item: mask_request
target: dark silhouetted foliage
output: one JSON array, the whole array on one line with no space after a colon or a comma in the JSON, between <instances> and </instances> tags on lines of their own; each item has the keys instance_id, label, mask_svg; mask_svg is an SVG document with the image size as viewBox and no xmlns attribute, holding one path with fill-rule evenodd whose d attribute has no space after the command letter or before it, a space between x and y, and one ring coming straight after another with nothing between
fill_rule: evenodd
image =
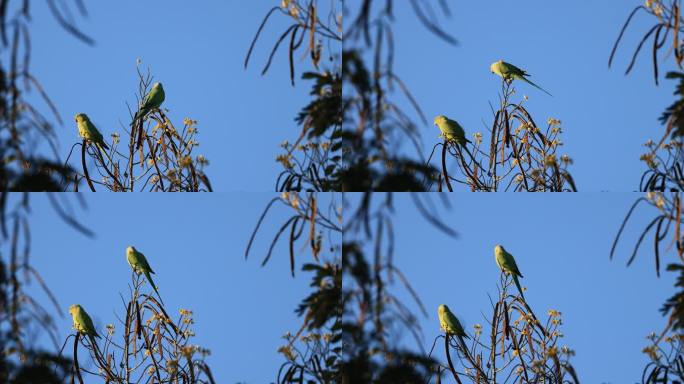
<instances>
[{"instance_id":1,"label":"dark silhouetted foliage","mask_svg":"<svg viewBox=\"0 0 684 384\"><path fill-rule=\"evenodd\" d=\"M283 168L276 181L276 191L340 191L341 152L342 144L340 129L342 118L342 80L339 74L341 56L337 48L342 46L342 33L341 16L342 0L319 3L319 0L283 0L280 7L275 6L266 14L253 39L245 59L246 68L264 27L273 14L277 14L290 19L290 24L276 41L262 71L262 75L268 72L273 58L283 41L289 36L288 57L289 73L291 84L295 86L295 54L302 50L309 55L310 62L315 71L305 71L302 75L303 80L314 82L311 93L313 100L303 107L295 119L302 130L292 143L286 140L280 145L286 153L278 154L276 158ZM326 51L330 68L324 68L326 61L321 59ZM321 11L326 6L330 7L325 11Z\"/></svg>"}]
</instances>

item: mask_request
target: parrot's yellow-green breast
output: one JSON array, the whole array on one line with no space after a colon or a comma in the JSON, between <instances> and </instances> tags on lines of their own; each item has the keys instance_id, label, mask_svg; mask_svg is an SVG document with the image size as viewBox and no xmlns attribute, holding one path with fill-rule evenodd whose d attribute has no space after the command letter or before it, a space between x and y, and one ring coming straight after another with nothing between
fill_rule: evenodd
<instances>
[{"instance_id":1,"label":"parrot's yellow-green breast","mask_svg":"<svg viewBox=\"0 0 684 384\"><path fill-rule=\"evenodd\" d=\"M511 70L510 65L502 60L500 60L495 62L490 65L490 70L491 72L500 76L506 80L513 80L514 74Z\"/></svg>"},{"instance_id":2,"label":"parrot's yellow-green breast","mask_svg":"<svg viewBox=\"0 0 684 384\"><path fill-rule=\"evenodd\" d=\"M449 327L447 323L446 324L445 311L445 306L441 304L438 308L438 315L440 323L440 328L443 330L448 333L449 331Z\"/></svg>"},{"instance_id":3,"label":"parrot's yellow-green breast","mask_svg":"<svg viewBox=\"0 0 684 384\"><path fill-rule=\"evenodd\" d=\"M438 315L440 322L440 326L446 333L461 336L465 335L464 331L459 321L453 313L449 309L446 305L443 304L438 307Z\"/></svg>"},{"instance_id":4,"label":"parrot's yellow-green breast","mask_svg":"<svg viewBox=\"0 0 684 384\"><path fill-rule=\"evenodd\" d=\"M90 133L88 129L87 123L89 122L87 115L83 113L80 113L75 116L75 120L77 123L78 130L81 137L88 138L90 137Z\"/></svg>"},{"instance_id":5,"label":"parrot's yellow-green breast","mask_svg":"<svg viewBox=\"0 0 684 384\"><path fill-rule=\"evenodd\" d=\"M434 118L434 124L437 125L441 132L442 136L446 138L447 140L454 141L464 146L467 141L465 137L465 132L463 128L454 120L450 119L443 115L439 115Z\"/></svg>"},{"instance_id":6,"label":"parrot's yellow-green breast","mask_svg":"<svg viewBox=\"0 0 684 384\"><path fill-rule=\"evenodd\" d=\"M496 245L494 250L495 252L495 259L498 266L505 272L522 277L514 258L510 253L506 251L502 245Z\"/></svg>"},{"instance_id":7,"label":"parrot's yellow-green breast","mask_svg":"<svg viewBox=\"0 0 684 384\"><path fill-rule=\"evenodd\" d=\"M85 310L78 304L74 304L69 307L69 312L72 316L74 329L83 334L99 337L95 329L91 319Z\"/></svg>"},{"instance_id":8,"label":"parrot's yellow-green breast","mask_svg":"<svg viewBox=\"0 0 684 384\"><path fill-rule=\"evenodd\" d=\"M80 136L94 143L103 149L109 149L109 147L104 141L102 134L98 130L92 123L89 118L85 113L80 113L75 116L75 120L77 124L78 131Z\"/></svg>"},{"instance_id":9,"label":"parrot's yellow-green breast","mask_svg":"<svg viewBox=\"0 0 684 384\"><path fill-rule=\"evenodd\" d=\"M494 73L496 73L500 72L500 65L504 62L501 60L495 62L490 65L490 71Z\"/></svg>"}]
</instances>

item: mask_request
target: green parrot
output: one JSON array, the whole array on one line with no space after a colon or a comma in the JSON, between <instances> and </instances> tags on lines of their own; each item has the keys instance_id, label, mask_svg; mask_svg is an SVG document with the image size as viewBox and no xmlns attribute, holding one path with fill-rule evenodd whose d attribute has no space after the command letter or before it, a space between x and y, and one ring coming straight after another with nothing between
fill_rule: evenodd
<instances>
[{"instance_id":1,"label":"green parrot","mask_svg":"<svg viewBox=\"0 0 684 384\"><path fill-rule=\"evenodd\" d=\"M460 344L461 348L464 353L468 353L468 348L465 343L464 338L469 338L465 332L462 326L457 318L449 309L446 304L441 304L438 308L438 316L440 321L440 325L441 329L445 331L447 337L446 341L448 344L448 337L451 335L455 336Z\"/></svg>"},{"instance_id":2,"label":"green parrot","mask_svg":"<svg viewBox=\"0 0 684 384\"><path fill-rule=\"evenodd\" d=\"M469 338L466 334L462 326L457 318L450 310L447 305L441 304L438 308L438 315L441 329L444 330L447 335L453 335L461 337Z\"/></svg>"},{"instance_id":3,"label":"green parrot","mask_svg":"<svg viewBox=\"0 0 684 384\"><path fill-rule=\"evenodd\" d=\"M531 81L527 79L528 73L521 69L509 63L499 60L491 65L490 68L491 72L496 74L500 76L509 83L516 79L524 81L546 93L550 96L552 96L551 94Z\"/></svg>"},{"instance_id":4,"label":"green parrot","mask_svg":"<svg viewBox=\"0 0 684 384\"><path fill-rule=\"evenodd\" d=\"M88 116L84 113L80 113L75 116L75 120L77 124L79 135L85 139L92 142L97 146L103 151L109 149L109 148L105 142L102 135L97 128L93 125Z\"/></svg>"},{"instance_id":5,"label":"green parrot","mask_svg":"<svg viewBox=\"0 0 684 384\"><path fill-rule=\"evenodd\" d=\"M523 291L519 283L518 277L523 277L518 268L515 260L512 255L505 250L502 245L496 245L494 251L495 255L495 259L498 266L504 273L511 275L517 288L524 300Z\"/></svg>"},{"instance_id":6,"label":"green parrot","mask_svg":"<svg viewBox=\"0 0 684 384\"><path fill-rule=\"evenodd\" d=\"M437 125L441 132L441 137L444 137L448 141L459 145L463 148L474 163L477 163L474 157L465 144L472 142L465 137L465 132L458 122L450 119L443 115L439 115L434 118L434 124Z\"/></svg>"},{"instance_id":7,"label":"green parrot","mask_svg":"<svg viewBox=\"0 0 684 384\"><path fill-rule=\"evenodd\" d=\"M159 108L165 99L165 94L161 82L157 82L153 84L152 88L144 98L141 104L140 109L136 113L133 120L134 122L139 119L143 119L148 113L155 109Z\"/></svg>"},{"instance_id":8,"label":"green parrot","mask_svg":"<svg viewBox=\"0 0 684 384\"><path fill-rule=\"evenodd\" d=\"M466 143L470 143L470 140L466 139L464 130L459 123L455 121L450 119L443 115L439 115L434 118L434 124L437 125L441 132L441 136L448 140L460 145L465 148Z\"/></svg>"},{"instance_id":9,"label":"green parrot","mask_svg":"<svg viewBox=\"0 0 684 384\"><path fill-rule=\"evenodd\" d=\"M72 316L74 329L76 329L81 334L97 338L101 338L97 333L93 324L92 320L85 310L78 304L75 304L69 307L69 312Z\"/></svg>"},{"instance_id":10,"label":"green parrot","mask_svg":"<svg viewBox=\"0 0 684 384\"><path fill-rule=\"evenodd\" d=\"M161 296L158 291L156 286L153 281L151 275L155 273L151 268L145 256L140 252L136 250L133 246L129 246L126 251L127 261L136 274L143 273L161 300Z\"/></svg>"}]
</instances>

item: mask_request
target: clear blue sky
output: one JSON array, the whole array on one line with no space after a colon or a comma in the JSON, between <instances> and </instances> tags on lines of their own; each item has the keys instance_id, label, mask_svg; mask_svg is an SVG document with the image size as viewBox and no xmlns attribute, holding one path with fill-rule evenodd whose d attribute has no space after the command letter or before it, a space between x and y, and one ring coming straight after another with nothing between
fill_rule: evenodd
<instances>
[{"instance_id":1,"label":"clear blue sky","mask_svg":"<svg viewBox=\"0 0 684 384\"><path fill-rule=\"evenodd\" d=\"M218 383L263 383L275 381L277 370L284 360L276 351L283 341L280 337L287 331L296 332L302 323L293 310L309 292L310 274L299 271L302 263L311 261L311 256L298 248L298 269L295 280L290 276L288 247L284 241L276 247L271 262L263 268L259 266L277 229L289 216L290 210L276 204L257 237L249 260L244 259L244 250L252 230L263 208L274 194L268 193L207 194L204 198L189 198L185 195L127 196L98 195L85 197L89 207L87 212L77 211L79 220L96 233L96 239L87 238L66 225L54 214L46 196L34 195L32 202L33 214L30 220L33 240L31 254L32 261L56 296L65 314L64 318L56 317L61 341L71 332L71 320L66 310L70 304L79 303L85 307L101 331L107 323L117 323L115 315L125 313L119 294L127 294L130 281L130 268L125 261L125 247L132 244L145 254L156 273L154 277L167 307L175 318L180 308L194 310L196 343L213 351L207 360ZM322 195L318 204L327 204L331 196ZM38 293L39 302L47 303L45 296Z\"/></svg>"},{"instance_id":2,"label":"clear blue sky","mask_svg":"<svg viewBox=\"0 0 684 384\"><path fill-rule=\"evenodd\" d=\"M428 319L422 316L398 281L392 289L419 317L427 351L440 333L436 308L443 303L449 305L471 331L475 323L486 324L482 313L492 313L487 294L496 295L499 273L494 261L493 248L497 243L504 245L516 258L518 266L525 277L520 283L527 288L526 297L534 310L545 319L547 309L562 311L564 323L561 330L565 335L561 345L569 345L577 354L572 360L582 383L626 383L638 381L648 358L641 351L646 344L645 336L652 331L660 331L666 322L658 311L662 303L674 293L674 276L666 271L659 280L655 277L650 237L631 268L626 268L625 264L635 240L654 213L652 208L637 210L620 246L618 259L611 262L608 256L613 239L626 211L637 196L626 193L598 194L585 193L569 195L488 195L460 194L450 197L452 209L440 214L445 223L459 232L459 237L454 239L438 231L421 217L408 195L396 193L393 226L395 230L394 264L404 272L428 310ZM398 336L404 345L417 351L416 343L409 332ZM356 196L349 198L354 208L360 199ZM436 356L444 362L443 350L438 348ZM673 261L672 252L661 260ZM435 203L440 199L433 195Z\"/></svg>"},{"instance_id":3,"label":"clear blue sky","mask_svg":"<svg viewBox=\"0 0 684 384\"><path fill-rule=\"evenodd\" d=\"M294 120L299 110L309 102L309 84L298 80L295 89L290 84L286 49L277 53L267 76L261 77L260 73L273 45L282 32L290 25L290 19L278 14L272 16L257 44L247 72L243 68L244 59L257 28L270 8L280 4L280 0L240 1L207 1L193 5L181 0L149 1L124 0L115 2L87 2L89 16L82 19L70 1L79 28L95 40L95 47L87 46L60 28L44 2L32 3L32 72L43 84L65 122L64 127L56 127L63 159L78 137L73 117L77 113L85 111L107 138L113 132L123 133L122 126L128 124L129 116L126 104L134 105L137 91L136 59L141 58L143 70L149 67L157 80L163 83L166 93L164 107L170 110L169 115L175 125L180 127L185 116L197 120L199 132L197 154L204 154L211 163L206 171L216 191L242 190L271 191L281 169L274 159L281 149L278 145L285 139L294 140L300 131ZM296 55L297 75L311 67L307 60L299 60L301 53ZM321 7L330 7L327 1L321 1Z\"/></svg>"},{"instance_id":4,"label":"clear blue sky","mask_svg":"<svg viewBox=\"0 0 684 384\"><path fill-rule=\"evenodd\" d=\"M423 140L423 154L426 159L437 140L439 132L431 123L433 116L444 114L459 121L469 134L475 131L486 133L493 120L489 103L497 105L501 79L489 72L489 65L496 60L504 59L525 69L532 75L531 79L551 93L553 98L525 84L518 84L518 93L531 97L526 105L539 125L544 124L549 116L560 119L564 128L562 153L568 153L576 162L570 169L581 191L635 191L644 167L638 158L645 148L641 145L650 138L659 139L663 129L657 119L665 108L673 102L674 82L661 78L661 85L656 87L653 80L650 53L651 41L645 45L633 72L626 78L623 73L639 40L655 21L644 14L634 19L625 35L612 69L607 66L610 50L629 12L644 1L635 0L594 1L590 0L562 1L529 0L524 3L500 0L490 1L462 1L448 0L453 15L449 18L442 15L436 19L441 27L459 40L459 46L449 45L422 27L408 1L395 2L394 42L395 46L394 71L405 81L430 121L419 127ZM673 68L672 56L662 59L661 76ZM402 149L415 158L416 152L407 140ZM408 109L408 102L400 103Z\"/></svg>"}]
</instances>

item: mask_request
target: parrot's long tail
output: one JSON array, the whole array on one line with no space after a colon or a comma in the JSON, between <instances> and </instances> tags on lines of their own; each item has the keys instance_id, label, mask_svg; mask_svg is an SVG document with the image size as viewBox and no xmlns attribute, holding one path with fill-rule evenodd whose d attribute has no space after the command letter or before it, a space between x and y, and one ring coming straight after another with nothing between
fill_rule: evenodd
<instances>
[{"instance_id":1,"label":"parrot's long tail","mask_svg":"<svg viewBox=\"0 0 684 384\"><path fill-rule=\"evenodd\" d=\"M106 143L102 142L103 143L98 143L96 144L103 152L107 150L109 150L109 146Z\"/></svg>"},{"instance_id":2,"label":"parrot's long tail","mask_svg":"<svg viewBox=\"0 0 684 384\"><path fill-rule=\"evenodd\" d=\"M98 338L102 339L101 338L96 332L93 336L93 334L88 334L90 341L93 345L93 347L97 344L95 339Z\"/></svg>"},{"instance_id":3,"label":"parrot's long tail","mask_svg":"<svg viewBox=\"0 0 684 384\"><path fill-rule=\"evenodd\" d=\"M101 161L104 166L105 164L104 159L102 156L103 153L110 161L111 163L111 159L107 153L107 151L109 148L104 142L102 143L95 143L95 147L99 150L97 152L99 156L99 160Z\"/></svg>"},{"instance_id":4,"label":"parrot's long tail","mask_svg":"<svg viewBox=\"0 0 684 384\"><path fill-rule=\"evenodd\" d=\"M160 295L155 284L152 279L150 274L149 271L146 271L145 274L146 277L159 298L159 299L163 306L163 300Z\"/></svg>"},{"instance_id":5,"label":"parrot's long tail","mask_svg":"<svg viewBox=\"0 0 684 384\"><path fill-rule=\"evenodd\" d=\"M533 86L544 92L550 96L553 97L550 93L534 83L528 79L524 77L521 77L524 81Z\"/></svg>"},{"instance_id":6,"label":"parrot's long tail","mask_svg":"<svg viewBox=\"0 0 684 384\"><path fill-rule=\"evenodd\" d=\"M464 353L467 354L468 354L468 348L464 340L464 338L465 337L456 335L456 337L458 340Z\"/></svg>"},{"instance_id":7,"label":"parrot's long tail","mask_svg":"<svg viewBox=\"0 0 684 384\"><path fill-rule=\"evenodd\" d=\"M135 125L136 123L140 121L141 122L145 119L147 115L155 110L156 109L143 108L138 110L135 114L131 125Z\"/></svg>"},{"instance_id":8,"label":"parrot's long tail","mask_svg":"<svg viewBox=\"0 0 684 384\"><path fill-rule=\"evenodd\" d=\"M94 336L90 334L88 336L90 341L92 345L93 350L99 352L95 338L96 335Z\"/></svg>"},{"instance_id":9,"label":"parrot's long tail","mask_svg":"<svg viewBox=\"0 0 684 384\"><path fill-rule=\"evenodd\" d=\"M99 158L103 165L106 163L104 163L104 159L102 156L103 152L106 156L107 153L104 147L98 143L95 143L95 147L98 149L97 154Z\"/></svg>"},{"instance_id":10,"label":"parrot's long tail","mask_svg":"<svg viewBox=\"0 0 684 384\"><path fill-rule=\"evenodd\" d=\"M143 109L139 109L135 114L131 123L131 133L134 137L137 131L138 135L136 148L142 148L143 142L143 127L144 119L147 114L150 110Z\"/></svg>"},{"instance_id":11,"label":"parrot's long tail","mask_svg":"<svg viewBox=\"0 0 684 384\"><path fill-rule=\"evenodd\" d=\"M522 298L525 299L524 296L523 291L520 285L519 280L517 275L513 274L512 275L513 279L516 286Z\"/></svg>"},{"instance_id":12,"label":"parrot's long tail","mask_svg":"<svg viewBox=\"0 0 684 384\"><path fill-rule=\"evenodd\" d=\"M144 115L142 112L142 110L138 110L135 114L132 121L131 126L134 126Z\"/></svg>"},{"instance_id":13,"label":"parrot's long tail","mask_svg":"<svg viewBox=\"0 0 684 384\"><path fill-rule=\"evenodd\" d=\"M96 146L98 150L97 152L98 158L103 165L105 165L104 157L102 155L106 156L110 163L114 163L113 162L110 156L105 149L109 149L109 147L104 144L104 147L101 145L96 143ZM114 178L114 179L116 183L116 178Z\"/></svg>"},{"instance_id":14,"label":"parrot's long tail","mask_svg":"<svg viewBox=\"0 0 684 384\"><path fill-rule=\"evenodd\" d=\"M131 134L135 137L137 132L136 148L141 148L143 144L143 128L144 118L147 113L140 110L135 114L131 124Z\"/></svg>"}]
</instances>

